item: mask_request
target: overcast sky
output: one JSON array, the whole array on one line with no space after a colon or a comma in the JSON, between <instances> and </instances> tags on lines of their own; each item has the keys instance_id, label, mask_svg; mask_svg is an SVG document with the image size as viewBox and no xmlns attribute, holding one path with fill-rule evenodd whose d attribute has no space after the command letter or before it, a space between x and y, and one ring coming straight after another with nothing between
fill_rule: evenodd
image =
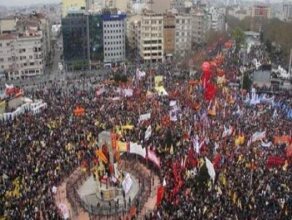
<instances>
[{"instance_id":1,"label":"overcast sky","mask_svg":"<svg viewBox=\"0 0 292 220\"><path fill-rule=\"evenodd\" d=\"M62 1L63 0L0 0L0 5L5 6L21 6L33 4L37 4L50 3L58 3ZM277 2L282 1L284 0L270 0L270 2ZM265 0L245 0L248 1L267 1Z\"/></svg>"},{"instance_id":2,"label":"overcast sky","mask_svg":"<svg viewBox=\"0 0 292 220\"><path fill-rule=\"evenodd\" d=\"M58 3L62 1L60 0L0 0L0 5L5 6L21 6L33 4L37 4L52 3Z\"/></svg>"}]
</instances>

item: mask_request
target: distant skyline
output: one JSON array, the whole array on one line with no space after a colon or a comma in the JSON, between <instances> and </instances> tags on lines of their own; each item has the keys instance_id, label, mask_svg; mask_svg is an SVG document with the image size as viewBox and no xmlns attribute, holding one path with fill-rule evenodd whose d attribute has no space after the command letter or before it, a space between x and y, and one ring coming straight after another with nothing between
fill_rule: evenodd
<instances>
[{"instance_id":1,"label":"distant skyline","mask_svg":"<svg viewBox=\"0 0 292 220\"><path fill-rule=\"evenodd\" d=\"M55 3L61 3L62 0L0 0L0 5L3 6L8 6L6 7L15 6L26 6L34 4L38 4ZM292 0L269 0L270 3L281 2L287 2L292 1ZM252 2L252 1L259 2L267 2L267 0L243 0L241 1L245 1Z\"/></svg>"},{"instance_id":2,"label":"distant skyline","mask_svg":"<svg viewBox=\"0 0 292 220\"><path fill-rule=\"evenodd\" d=\"M63 0L0 0L0 5L3 6L9 7L14 6L28 6L34 4L42 4L59 3Z\"/></svg>"}]
</instances>

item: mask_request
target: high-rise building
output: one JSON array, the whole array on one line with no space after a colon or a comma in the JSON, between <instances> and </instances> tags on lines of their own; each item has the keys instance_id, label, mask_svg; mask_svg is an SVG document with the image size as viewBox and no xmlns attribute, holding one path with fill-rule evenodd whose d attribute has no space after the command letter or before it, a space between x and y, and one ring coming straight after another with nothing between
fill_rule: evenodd
<instances>
[{"instance_id":1,"label":"high-rise building","mask_svg":"<svg viewBox=\"0 0 292 220\"><path fill-rule=\"evenodd\" d=\"M103 38L104 58L104 62L107 63L112 63L121 62L125 61L126 49L125 50L126 42L126 15L117 13L117 14L110 13L106 13L102 15L103 25Z\"/></svg>"},{"instance_id":2,"label":"high-rise building","mask_svg":"<svg viewBox=\"0 0 292 220\"><path fill-rule=\"evenodd\" d=\"M50 58L49 60L51 49L51 26L49 21L43 14L37 13L32 13L32 14L15 17L4 18L0 20L0 71L6 73L9 79L14 79L23 78L43 74L45 69L45 65L49 64Z\"/></svg>"},{"instance_id":3,"label":"high-rise building","mask_svg":"<svg viewBox=\"0 0 292 220\"><path fill-rule=\"evenodd\" d=\"M43 74L44 70L43 38L42 31L32 30L28 30L23 33L16 33L4 34L0 35L0 69L7 74L8 79L19 79L37 75Z\"/></svg>"},{"instance_id":4,"label":"high-rise building","mask_svg":"<svg viewBox=\"0 0 292 220\"><path fill-rule=\"evenodd\" d=\"M103 62L104 57L103 56L103 22L102 15L100 14L90 14L89 17L89 29L90 49L90 59L91 69L96 69L98 65L102 62Z\"/></svg>"},{"instance_id":5,"label":"high-rise building","mask_svg":"<svg viewBox=\"0 0 292 220\"><path fill-rule=\"evenodd\" d=\"M153 12L149 11L151 12L146 12L142 15L141 22L141 30L139 46L139 50L140 56L144 61L149 62L158 62L156 61L162 62L164 59L164 45L163 28L164 30L163 21L163 14L157 14Z\"/></svg>"},{"instance_id":6,"label":"high-rise building","mask_svg":"<svg viewBox=\"0 0 292 220\"><path fill-rule=\"evenodd\" d=\"M286 2L288 3L284 3L283 6L283 20L286 21L291 22L292 20L292 2Z\"/></svg>"},{"instance_id":7,"label":"high-rise building","mask_svg":"<svg viewBox=\"0 0 292 220\"><path fill-rule=\"evenodd\" d=\"M63 46L63 51L65 66L68 70L76 70L87 69L89 66L89 51L88 22L88 16L81 10L74 12L70 12L66 17L62 19Z\"/></svg>"},{"instance_id":8,"label":"high-rise building","mask_svg":"<svg viewBox=\"0 0 292 220\"><path fill-rule=\"evenodd\" d=\"M191 19L192 27L192 44L200 44L204 42L205 41L206 33L208 29L207 22L206 14L205 11L199 8L195 8L191 11L192 21Z\"/></svg>"},{"instance_id":9,"label":"high-rise building","mask_svg":"<svg viewBox=\"0 0 292 220\"><path fill-rule=\"evenodd\" d=\"M192 28L191 23L192 17L188 14L178 14L180 15L176 15L175 20L176 20L175 29L175 56L181 58L187 55L187 53L191 51L192 45Z\"/></svg>"}]
</instances>

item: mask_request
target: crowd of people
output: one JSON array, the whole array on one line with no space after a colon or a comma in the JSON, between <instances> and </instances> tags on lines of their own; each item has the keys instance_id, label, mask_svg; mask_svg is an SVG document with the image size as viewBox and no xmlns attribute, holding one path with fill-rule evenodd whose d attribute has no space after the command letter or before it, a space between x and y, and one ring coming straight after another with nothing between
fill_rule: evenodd
<instances>
[{"instance_id":1,"label":"crowd of people","mask_svg":"<svg viewBox=\"0 0 292 220\"><path fill-rule=\"evenodd\" d=\"M161 65L157 70L145 69L146 76L139 78L133 72L125 85L108 80L99 82L94 79L76 79L63 82L53 82L42 85L24 94L34 99L41 99L47 103L47 108L37 115L27 112L13 120L0 122L0 215L7 219L60 219L61 215L55 203L52 188L62 182L74 169L85 164L89 166L96 156L98 134L106 129L116 132L116 126L133 125L133 129L119 131L121 140L127 142L138 142L148 150L152 149L160 160L160 165L154 169L160 177L164 192L156 208L146 219L290 219L292 212L291 181L292 183L291 162L286 151L291 141L292 123L281 108L276 108L270 103L260 103L253 105L246 104L246 92L238 89L229 87L227 83L217 87L215 96L210 100L204 96L205 87L199 80L200 72L195 80L188 77L181 78L172 76L172 66ZM227 59L232 56L230 50L221 66L228 81L236 78L239 68ZM158 74L163 76L163 86L169 95L162 95L155 91L155 78ZM217 174L214 179L209 177L205 158L210 158ZM291 108L291 96L274 97L274 102L280 101ZM274 143L275 136L290 136L290 142ZM118 88L133 88L133 95L125 97ZM262 140L250 141L256 132L266 132ZM77 117L73 112L78 105L85 109L85 114ZM151 113L151 118L140 123L139 116L144 113ZM267 163L270 157L282 158L282 163ZM145 140L145 134L150 125L152 129L151 136ZM176 101L175 115L169 115L173 111L170 101ZM216 77L215 72L212 79Z\"/></svg>"}]
</instances>

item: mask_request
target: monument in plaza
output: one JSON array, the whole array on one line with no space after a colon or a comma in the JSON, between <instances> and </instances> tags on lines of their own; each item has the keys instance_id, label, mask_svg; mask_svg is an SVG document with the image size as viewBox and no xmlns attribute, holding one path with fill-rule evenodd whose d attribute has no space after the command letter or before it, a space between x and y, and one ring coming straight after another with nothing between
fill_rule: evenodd
<instances>
[{"instance_id":1,"label":"monument in plaza","mask_svg":"<svg viewBox=\"0 0 292 220\"><path fill-rule=\"evenodd\" d=\"M98 161L91 170L91 174L87 180L79 187L78 192L84 206L89 212L93 212L95 214L106 214L110 209L111 214L125 210L125 203L134 199L138 193L139 189L139 181L132 174L121 169L118 163L120 153L117 148L113 134L108 131L103 131L98 136L98 147L96 150L96 156Z\"/></svg>"}]
</instances>

